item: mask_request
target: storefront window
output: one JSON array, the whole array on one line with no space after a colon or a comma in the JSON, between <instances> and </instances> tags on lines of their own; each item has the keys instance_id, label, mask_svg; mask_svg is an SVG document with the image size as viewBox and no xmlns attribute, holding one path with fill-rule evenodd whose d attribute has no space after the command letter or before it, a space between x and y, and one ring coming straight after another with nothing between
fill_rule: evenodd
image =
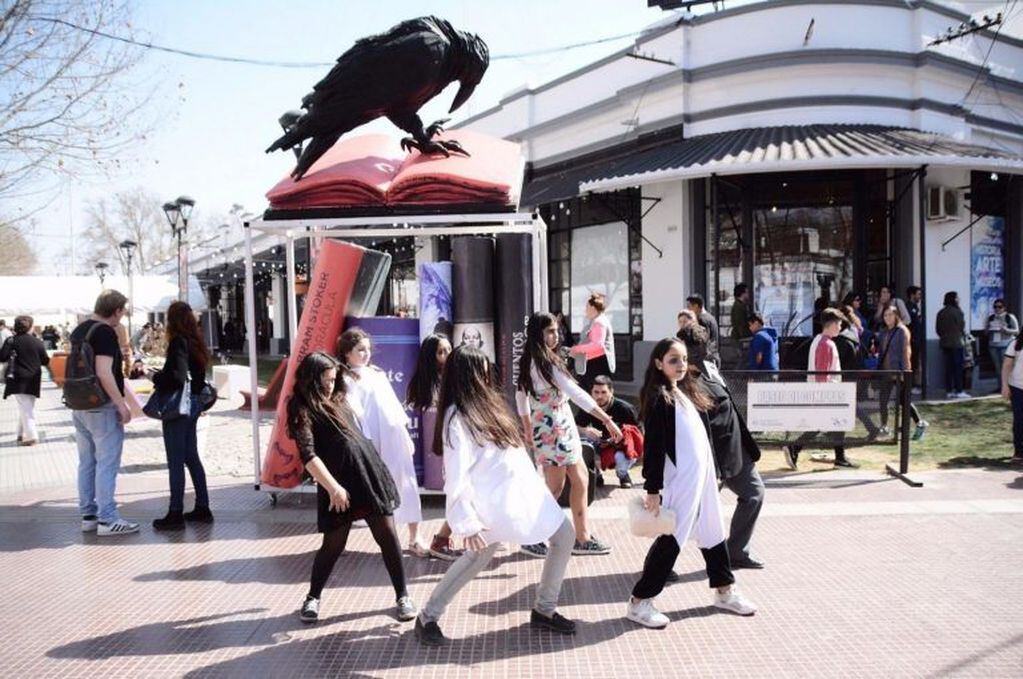
<instances>
[{"instance_id":1,"label":"storefront window","mask_svg":"<svg viewBox=\"0 0 1023 679\"><path fill-rule=\"evenodd\" d=\"M730 312L733 301L734 286L743 280L744 238L742 191L740 187L726 180L715 178L717 194L718 233L714 234L714 201L712 195L708 195L706 202L708 216L707 261L712 264L707 267L707 295L705 302L709 311L717 314L721 335L728 336L730 332ZM714 190L708 181L708 191ZM714 265L716 253L717 266Z\"/></svg>"},{"instance_id":2,"label":"storefront window","mask_svg":"<svg viewBox=\"0 0 1023 679\"><path fill-rule=\"evenodd\" d=\"M604 294L606 300L606 312L616 333L627 333L630 326L629 307L629 294L630 274L628 229L623 221L572 230L571 289L571 322L573 328L582 328L586 320L584 314L587 300L593 292Z\"/></svg>"},{"instance_id":3,"label":"storefront window","mask_svg":"<svg viewBox=\"0 0 1023 679\"><path fill-rule=\"evenodd\" d=\"M853 189L851 181L812 181L767 181L756 186L753 195L754 257L752 283L755 305L764 316L767 324L778 329L781 336L806 336L814 333L814 311L838 303L853 288Z\"/></svg>"}]
</instances>

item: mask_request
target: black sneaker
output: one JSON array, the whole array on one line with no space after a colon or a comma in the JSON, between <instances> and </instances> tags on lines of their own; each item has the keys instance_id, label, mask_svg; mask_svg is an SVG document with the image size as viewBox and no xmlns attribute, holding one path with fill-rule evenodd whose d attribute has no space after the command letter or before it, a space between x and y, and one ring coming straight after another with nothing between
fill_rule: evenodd
<instances>
[{"instance_id":1,"label":"black sneaker","mask_svg":"<svg viewBox=\"0 0 1023 679\"><path fill-rule=\"evenodd\" d=\"M421 617L417 617L414 628L414 635L420 643L426 646L432 646L437 647L445 645L449 640L444 636L437 622L428 622L424 624Z\"/></svg>"},{"instance_id":2,"label":"black sneaker","mask_svg":"<svg viewBox=\"0 0 1023 679\"><path fill-rule=\"evenodd\" d=\"M185 513L183 517L186 522L207 523L212 523L214 519L213 515L208 507L201 507L197 506L193 511Z\"/></svg>"},{"instance_id":3,"label":"black sneaker","mask_svg":"<svg viewBox=\"0 0 1023 679\"><path fill-rule=\"evenodd\" d=\"M598 539L591 535L589 539L582 543L576 541L572 550L572 555L605 555L610 553L611 548L598 540Z\"/></svg>"},{"instance_id":4,"label":"black sneaker","mask_svg":"<svg viewBox=\"0 0 1023 679\"><path fill-rule=\"evenodd\" d=\"M533 629L547 629L560 634L569 635L575 634L576 630L576 623L555 612L550 618L534 610L532 610L530 618L530 624Z\"/></svg>"},{"instance_id":5,"label":"black sneaker","mask_svg":"<svg viewBox=\"0 0 1023 679\"><path fill-rule=\"evenodd\" d=\"M626 476L619 477L620 487L623 489L628 489L633 487L633 485L630 477L626 475Z\"/></svg>"},{"instance_id":6,"label":"black sneaker","mask_svg":"<svg viewBox=\"0 0 1023 679\"><path fill-rule=\"evenodd\" d=\"M836 459L834 463L834 467L849 468L854 469L859 468L859 464L853 462L844 458Z\"/></svg>"},{"instance_id":7,"label":"black sneaker","mask_svg":"<svg viewBox=\"0 0 1023 679\"><path fill-rule=\"evenodd\" d=\"M545 543L535 543L537 544L525 545L520 545L520 551L534 558L546 558L548 554L548 549Z\"/></svg>"},{"instance_id":8,"label":"black sneaker","mask_svg":"<svg viewBox=\"0 0 1023 679\"><path fill-rule=\"evenodd\" d=\"M183 530L185 527L185 521L182 512L178 511L169 511L165 517L157 519L152 522L153 528L158 531L163 530Z\"/></svg>"},{"instance_id":9,"label":"black sneaker","mask_svg":"<svg viewBox=\"0 0 1023 679\"><path fill-rule=\"evenodd\" d=\"M300 620L304 623L310 624L318 622L319 599L307 595L302 605L300 612Z\"/></svg>"}]
</instances>

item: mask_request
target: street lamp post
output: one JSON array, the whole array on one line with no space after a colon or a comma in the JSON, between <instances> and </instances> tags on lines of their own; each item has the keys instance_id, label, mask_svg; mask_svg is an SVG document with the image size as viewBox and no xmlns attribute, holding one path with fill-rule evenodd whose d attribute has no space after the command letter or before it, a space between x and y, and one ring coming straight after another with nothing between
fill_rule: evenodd
<instances>
[{"instance_id":1,"label":"street lamp post","mask_svg":"<svg viewBox=\"0 0 1023 679\"><path fill-rule=\"evenodd\" d=\"M173 202L166 203L162 206L177 242L178 278L179 299L187 302L188 298L187 272L187 249L183 250L183 238L187 232L188 222L195 204L195 200L187 196L181 195Z\"/></svg>"},{"instance_id":2,"label":"street lamp post","mask_svg":"<svg viewBox=\"0 0 1023 679\"><path fill-rule=\"evenodd\" d=\"M128 317L128 325L129 337L133 335L132 326L132 315L134 299L133 296L133 285L132 262L133 253L137 246L137 242L127 239L119 243L118 247L123 251L126 261L126 270L128 278L128 296L129 300L128 305L129 310Z\"/></svg>"},{"instance_id":3,"label":"street lamp post","mask_svg":"<svg viewBox=\"0 0 1023 679\"><path fill-rule=\"evenodd\" d=\"M93 266L100 280L101 286L103 286L105 282L105 278L107 274L107 269L109 268L109 264L103 261L99 261Z\"/></svg>"}]
</instances>

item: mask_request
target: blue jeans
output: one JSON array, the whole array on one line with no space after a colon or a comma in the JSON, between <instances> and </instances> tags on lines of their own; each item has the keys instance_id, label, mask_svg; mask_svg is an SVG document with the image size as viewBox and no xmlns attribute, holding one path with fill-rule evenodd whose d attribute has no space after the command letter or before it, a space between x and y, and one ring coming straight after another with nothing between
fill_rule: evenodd
<instances>
[{"instance_id":1,"label":"blue jeans","mask_svg":"<svg viewBox=\"0 0 1023 679\"><path fill-rule=\"evenodd\" d=\"M958 348L942 348L945 361L945 374L946 392L958 393L963 391L964 383L964 349L960 347Z\"/></svg>"},{"instance_id":2,"label":"blue jeans","mask_svg":"<svg viewBox=\"0 0 1023 679\"><path fill-rule=\"evenodd\" d=\"M618 451L614 454L616 473L619 479L624 479L628 478L629 470L637 463L637 459L629 459L624 452Z\"/></svg>"},{"instance_id":3,"label":"blue jeans","mask_svg":"<svg viewBox=\"0 0 1023 679\"><path fill-rule=\"evenodd\" d=\"M996 378L999 392L1001 389L1002 383L1001 381L1002 367L1004 360L1004 355L1009 345L999 346L989 345L989 351L995 370Z\"/></svg>"},{"instance_id":4,"label":"blue jeans","mask_svg":"<svg viewBox=\"0 0 1023 679\"><path fill-rule=\"evenodd\" d=\"M185 469L187 467L195 492L195 504L197 508L209 508L209 500L205 472L198 454L196 429L198 414L198 400L193 394L192 405L192 415L161 422L169 473L170 489L169 511L184 511Z\"/></svg>"},{"instance_id":5,"label":"blue jeans","mask_svg":"<svg viewBox=\"0 0 1023 679\"><path fill-rule=\"evenodd\" d=\"M1014 456L1019 457L1023 457L1023 389L1018 388L1010 385L1010 393L1013 415L1013 432Z\"/></svg>"},{"instance_id":6,"label":"blue jeans","mask_svg":"<svg viewBox=\"0 0 1023 679\"><path fill-rule=\"evenodd\" d=\"M115 498L116 477L120 466L124 439L124 427L114 404L108 404L99 409L87 411L74 410L72 416L79 455L78 477L79 509L82 516L96 516L103 523L115 521L119 518Z\"/></svg>"}]
</instances>

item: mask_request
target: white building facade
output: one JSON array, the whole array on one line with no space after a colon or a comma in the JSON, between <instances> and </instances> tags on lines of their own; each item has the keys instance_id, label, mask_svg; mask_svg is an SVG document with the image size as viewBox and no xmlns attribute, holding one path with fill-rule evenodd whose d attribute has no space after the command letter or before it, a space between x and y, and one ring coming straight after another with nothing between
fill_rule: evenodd
<instances>
[{"instance_id":1,"label":"white building facade","mask_svg":"<svg viewBox=\"0 0 1023 679\"><path fill-rule=\"evenodd\" d=\"M932 47L929 42L970 17L948 4L915 0L770 0L699 16L666 13L666 21L642 34L631 47L538 87L513 91L496 106L462 122L460 126L522 142L529 163L523 204L538 209L550 227L550 308L565 312L578 331L587 292L597 290L608 294L619 355L619 381L637 380L651 343L676 331L676 315L688 294L700 293L728 336L734 284L746 282L753 293L753 304L784 337L810 335L814 305L858 292L867 300L883 284L892 284L900 296L908 285L923 286L929 384L940 386L941 364L933 324L946 290L958 290L970 329L980 331L994 297L1003 297L1018 315L1023 297L1023 41L993 28Z\"/></svg>"}]
</instances>

